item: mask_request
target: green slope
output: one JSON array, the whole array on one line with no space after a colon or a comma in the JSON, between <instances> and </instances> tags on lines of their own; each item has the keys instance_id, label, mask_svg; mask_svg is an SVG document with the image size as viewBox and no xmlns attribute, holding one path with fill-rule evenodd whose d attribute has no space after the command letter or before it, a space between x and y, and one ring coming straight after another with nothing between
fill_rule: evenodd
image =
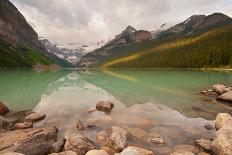
<instances>
[{"instance_id":1,"label":"green slope","mask_svg":"<svg viewBox=\"0 0 232 155\"><path fill-rule=\"evenodd\" d=\"M37 51L34 50L22 45L13 45L4 40L0 38L0 68L13 68L22 67L29 68L33 67L33 65L37 64L37 63L45 65L49 65L53 64L53 61L47 57L43 55Z\"/></svg>"},{"instance_id":2,"label":"green slope","mask_svg":"<svg viewBox=\"0 0 232 155\"><path fill-rule=\"evenodd\" d=\"M232 25L217 28L194 36L178 39L174 39L170 40L162 41L155 40L146 42L139 43L130 47L123 48L121 49L117 49L119 54L114 54L112 57L110 56L101 60L101 63L99 63L94 67L98 66L106 68L191 68L214 67L230 67L232 64ZM116 51L112 50L110 52L116 53Z\"/></svg>"}]
</instances>

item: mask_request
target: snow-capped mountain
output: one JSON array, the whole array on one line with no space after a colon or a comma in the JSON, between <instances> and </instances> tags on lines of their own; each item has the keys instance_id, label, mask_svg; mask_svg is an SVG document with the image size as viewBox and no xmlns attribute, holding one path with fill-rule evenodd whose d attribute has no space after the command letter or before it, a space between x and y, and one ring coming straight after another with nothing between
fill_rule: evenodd
<instances>
[{"instance_id":1,"label":"snow-capped mountain","mask_svg":"<svg viewBox=\"0 0 232 155\"><path fill-rule=\"evenodd\" d=\"M165 23L161 25L160 28L154 31L151 31L152 37L152 39L154 39L162 32L172 27L174 25L170 23Z\"/></svg>"}]
</instances>

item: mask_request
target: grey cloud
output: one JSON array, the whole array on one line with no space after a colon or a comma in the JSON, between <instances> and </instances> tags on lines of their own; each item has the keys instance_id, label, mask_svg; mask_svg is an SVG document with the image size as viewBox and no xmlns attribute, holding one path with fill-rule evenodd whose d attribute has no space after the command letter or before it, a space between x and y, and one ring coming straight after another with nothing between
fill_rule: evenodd
<instances>
[{"instance_id":1,"label":"grey cloud","mask_svg":"<svg viewBox=\"0 0 232 155\"><path fill-rule=\"evenodd\" d=\"M162 24L165 22L171 22L173 23L181 21L187 18L193 14L207 14L223 10L227 7L226 13L232 13L229 9L228 4L232 7L231 0L11 0L22 13L39 34L49 39L54 42L78 42L85 43L94 42L111 38L123 30L127 25L131 25L139 29L155 30ZM215 9L216 5L219 9ZM226 2L227 6L224 6Z\"/></svg>"}]
</instances>

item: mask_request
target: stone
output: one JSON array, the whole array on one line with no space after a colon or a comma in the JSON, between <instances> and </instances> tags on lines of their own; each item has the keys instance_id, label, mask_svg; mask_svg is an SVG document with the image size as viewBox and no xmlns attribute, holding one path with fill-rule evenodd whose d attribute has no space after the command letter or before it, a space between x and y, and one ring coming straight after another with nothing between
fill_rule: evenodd
<instances>
[{"instance_id":1,"label":"stone","mask_svg":"<svg viewBox=\"0 0 232 155\"><path fill-rule=\"evenodd\" d=\"M0 115L2 115L6 114L9 110L7 106L0 101Z\"/></svg>"},{"instance_id":2,"label":"stone","mask_svg":"<svg viewBox=\"0 0 232 155\"><path fill-rule=\"evenodd\" d=\"M140 147L136 146L129 146L123 150L120 155L154 155L154 153L150 150Z\"/></svg>"},{"instance_id":3,"label":"stone","mask_svg":"<svg viewBox=\"0 0 232 155\"><path fill-rule=\"evenodd\" d=\"M8 124L7 120L2 116L0 114L0 128L5 128Z\"/></svg>"},{"instance_id":4,"label":"stone","mask_svg":"<svg viewBox=\"0 0 232 155\"><path fill-rule=\"evenodd\" d=\"M202 139L195 140L195 142L194 142L197 147L202 150L209 153L213 153L214 151L213 150L212 141L211 140L200 138Z\"/></svg>"},{"instance_id":5,"label":"stone","mask_svg":"<svg viewBox=\"0 0 232 155\"><path fill-rule=\"evenodd\" d=\"M112 126L110 130L110 132L109 145L115 149L117 153L118 152L121 152L127 145L127 140L128 134L126 130L122 128L116 126Z\"/></svg>"},{"instance_id":6,"label":"stone","mask_svg":"<svg viewBox=\"0 0 232 155\"><path fill-rule=\"evenodd\" d=\"M152 120L148 119L144 119L140 118L141 119L135 119L134 122L136 126L145 127L152 126L153 124Z\"/></svg>"},{"instance_id":7,"label":"stone","mask_svg":"<svg viewBox=\"0 0 232 155\"><path fill-rule=\"evenodd\" d=\"M143 130L139 128L127 128L127 131L131 134L134 139L138 140L142 138L146 135L146 132Z\"/></svg>"},{"instance_id":8,"label":"stone","mask_svg":"<svg viewBox=\"0 0 232 155\"><path fill-rule=\"evenodd\" d=\"M87 151L86 155L109 155L106 151L102 150L92 150L88 152Z\"/></svg>"},{"instance_id":9,"label":"stone","mask_svg":"<svg viewBox=\"0 0 232 155\"><path fill-rule=\"evenodd\" d=\"M216 133L216 135L212 143L213 149L215 154L220 155L231 155L232 153L232 121L230 120L231 121L227 121L226 124L224 124L222 128L219 129Z\"/></svg>"},{"instance_id":10,"label":"stone","mask_svg":"<svg viewBox=\"0 0 232 155\"><path fill-rule=\"evenodd\" d=\"M210 124L208 123L203 126L208 130L213 130L215 128Z\"/></svg>"},{"instance_id":11,"label":"stone","mask_svg":"<svg viewBox=\"0 0 232 155\"><path fill-rule=\"evenodd\" d=\"M226 85L217 84L215 85L213 85L213 90L220 95L227 92L231 90L231 88L229 87L224 86Z\"/></svg>"},{"instance_id":12,"label":"stone","mask_svg":"<svg viewBox=\"0 0 232 155\"><path fill-rule=\"evenodd\" d=\"M108 145L109 138L109 134L105 131L100 131L102 132L97 133L96 137L97 141L101 146Z\"/></svg>"},{"instance_id":13,"label":"stone","mask_svg":"<svg viewBox=\"0 0 232 155\"><path fill-rule=\"evenodd\" d=\"M78 119L77 126L76 124L78 131L82 131L85 130L85 127L83 123L79 120Z\"/></svg>"},{"instance_id":14,"label":"stone","mask_svg":"<svg viewBox=\"0 0 232 155\"><path fill-rule=\"evenodd\" d=\"M227 92L219 96L218 96L217 100L219 100L227 102L232 102L232 91L228 91L230 92Z\"/></svg>"},{"instance_id":15,"label":"stone","mask_svg":"<svg viewBox=\"0 0 232 155\"><path fill-rule=\"evenodd\" d=\"M107 101L101 101L97 103L96 108L97 110L105 112L111 112L114 106L115 105L111 102Z\"/></svg>"},{"instance_id":16,"label":"stone","mask_svg":"<svg viewBox=\"0 0 232 155\"><path fill-rule=\"evenodd\" d=\"M195 146L186 144L181 144L183 145L179 145L175 146L173 150L175 151L180 150L185 150L193 153L197 153L199 151Z\"/></svg>"},{"instance_id":17,"label":"stone","mask_svg":"<svg viewBox=\"0 0 232 155\"><path fill-rule=\"evenodd\" d=\"M177 150L169 154L172 155L193 155L195 154L191 152L186 150Z\"/></svg>"},{"instance_id":18,"label":"stone","mask_svg":"<svg viewBox=\"0 0 232 155\"><path fill-rule=\"evenodd\" d=\"M61 139L59 140L50 146L50 153L58 153L62 151L64 147L66 140L67 139Z\"/></svg>"},{"instance_id":19,"label":"stone","mask_svg":"<svg viewBox=\"0 0 232 155\"><path fill-rule=\"evenodd\" d=\"M33 127L33 123L31 122L25 122L21 123L16 123L14 126L15 131L16 130L19 130L31 128Z\"/></svg>"},{"instance_id":20,"label":"stone","mask_svg":"<svg viewBox=\"0 0 232 155\"><path fill-rule=\"evenodd\" d=\"M90 123L85 126L89 129L90 129L95 127L96 126L92 123Z\"/></svg>"},{"instance_id":21,"label":"stone","mask_svg":"<svg viewBox=\"0 0 232 155\"><path fill-rule=\"evenodd\" d=\"M92 141L85 137L79 134L74 134L70 136L66 139L65 147L64 145L64 150L66 151L70 150L76 152L77 154L78 155L85 155L88 151L96 149Z\"/></svg>"},{"instance_id":22,"label":"stone","mask_svg":"<svg viewBox=\"0 0 232 155\"><path fill-rule=\"evenodd\" d=\"M10 152L6 153L1 154L3 155L24 155L24 154L13 152Z\"/></svg>"},{"instance_id":23,"label":"stone","mask_svg":"<svg viewBox=\"0 0 232 155\"><path fill-rule=\"evenodd\" d=\"M114 150L111 148L106 146L102 146L101 149L102 150L103 150L109 154L110 155L114 155L116 153L115 150Z\"/></svg>"},{"instance_id":24,"label":"stone","mask_svg":"<svg viewBox=\"0 0 232 155\"><path fill-rule=\"evenodd\" d=\"M52 155L77 155L77 153L73 151L63 151L65 152L55 153L49 154Z\"/></svg>"},{"instance_id":25,"label":"stone","mask_svg":"<svg viewBox=\"0 0 232 155\"><path fill-rule=\"evenodd\" d=\"M42 120L46 117L46 115L41 113L33 113L25 117L26 122L27 121L34 122Z\"/></svg>"},{"instance_id":26,"label":"stone","mask_svg":"<svg viewBox=\"0 0 232 155\"><path fill-rule=\"evenodd\" d=\"M56 142L57 138L58 130L54 127L52 128L37 128L18 130L10 131L2 134L0 138L0 154L8 152L16 152L24 154L34 155L43 154L48 154L50 150L49 149L49 148L52 144Z\"/></svg>"},{"instance_id":27,"label":"stone","mask_svg":"<svg viewBox=\"0 0 232 155\"><path fill-rule=\"evenodd\" d=\"M222 126L223 128L223 124L224 126L227 121L232 119L231 115L230 115L227 113L219 113L216 118L215 125L216 130L219 130Z\"/></svg>"},{"instance_id":28,"label":"stone","mask_svg":"<svg viewBox=\"0 0 232 155\"><path fill-rule=\"evenodd\" d=\"M205 152L202 152L198 153L198 155L210 155L210 154Z\"/></svg>"},{"instance_id":29,"label":"stone","mask_svg":"<svg viewBox=\"0 0 232 155\"><path fill-rule=\"evenodd\" d=\"M156 137L158 138L153 138L148 140L154 144L159 145L165 144L166 143L164 138Z\"/></svg>"}]
</instances>

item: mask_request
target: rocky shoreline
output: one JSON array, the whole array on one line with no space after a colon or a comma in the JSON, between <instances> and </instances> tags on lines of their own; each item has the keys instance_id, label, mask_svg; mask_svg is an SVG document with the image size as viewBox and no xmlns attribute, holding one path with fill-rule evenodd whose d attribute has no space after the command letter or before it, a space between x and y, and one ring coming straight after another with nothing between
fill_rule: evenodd
<instances>
[{"instance_id":1,"label":"rocky shoreline","mask_svg":"<svg viewBox=\"0 0 232 155\"><path fill-rule=\"evenodd\" d=\"M24 111L11 114L9 109L0 101L0 144L0 154L7 155L45 155L49 154L56 155L155 155L157 153L140 145L132 144L128 143L128 138L132 137L136 139L136 141L140 141L141 135L145 135L144 131L138 128L126 128L112 125L109 129L98 132L96 138L97 144L80 133L80 131L90 129L87 131L91 133L91 129L95 127L95 124L89 123L87 124L77 119L76 129L77 127L77 132L64 138L58 138L58 129L55 127L51 127L33 128L33 124L43 120L47 115L31 111ZM194 140L191 144L178 145L171 151L170 155L205 155L209 154L230 155L232 154L232 117L228 114L222 113L217 116L215 123L215 127L209 124L205 124L205 128L208 130L212 130L216 129L217 131L213 139L203 139L203 138ZM106 101L101 101L96 104L96 109L87 111L88 113L92 113L96 111L106 112L109 116L114 107L113 103ZM166 145L166 139L159 137L147 137L147 141L154 145Z\"/></svg>"}]
</instances>

